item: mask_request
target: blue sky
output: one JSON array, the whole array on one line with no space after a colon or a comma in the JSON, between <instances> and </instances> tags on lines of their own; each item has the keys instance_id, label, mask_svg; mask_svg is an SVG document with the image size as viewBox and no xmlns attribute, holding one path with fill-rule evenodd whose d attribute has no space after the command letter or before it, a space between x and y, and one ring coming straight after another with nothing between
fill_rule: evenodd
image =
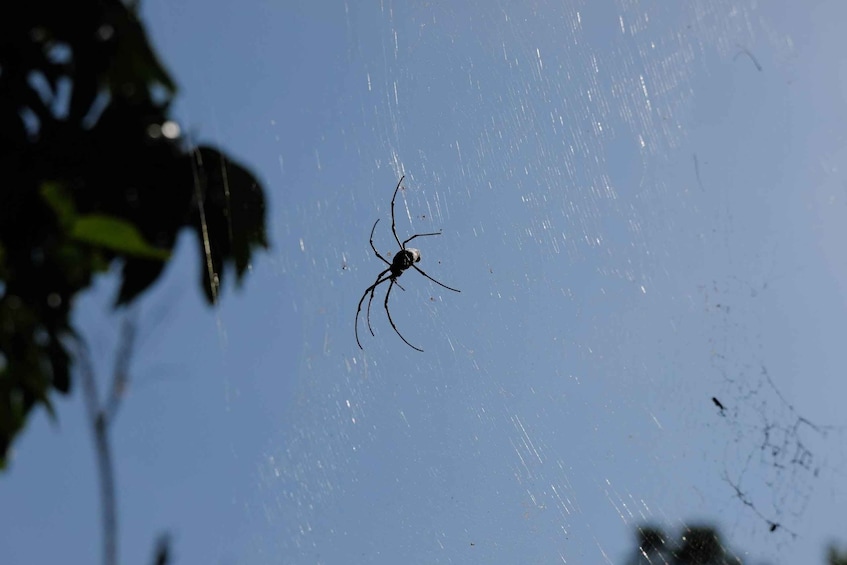
<instances>
[{"instance_id":1,"label":"blue sky","mask_svg":"<svg viewBox=\"0 0 847 565\"><path fill-rule=\"evenodd\" d=\"M691 2L678 7L656 2L269 3L144 2L143 13L152 40L181 87L176 116L196 141L217 144L253 168L268 190L272 250L258 257L242 290L226 286L221 308L208 311L197 294L195 243L186 237L165 279L136 309L142 333L130 389L114 428L124 563L146 562L159 532L173 533L177 563L624 563L637 525L650 521L672 530L691 522L713 522L750 563L822 562L823 544L839 535L845 500L845 296L845 76L842 3ZM60 403L58 425L38 414L16 445L13 465L0 482L0 546L10 564L99 559L99 511L93 455L78 394ZM402 174L407 176L396 206L398 235L444 230L442 236L417 239L425 272L462 292L456 295L409 271L391 295L391 314L403 334L425 354L403 345L386 320L380 290L372 310L373 337L360 325L363 352L352 334L356 303L384 266L368 248L369 229L380 218L374 241L383 254L397 252L389 227L391 192ZM107 312L114 283L107 278L79 303L79 320L106 375L120 318Z\"/></svg>"}]
</instances>

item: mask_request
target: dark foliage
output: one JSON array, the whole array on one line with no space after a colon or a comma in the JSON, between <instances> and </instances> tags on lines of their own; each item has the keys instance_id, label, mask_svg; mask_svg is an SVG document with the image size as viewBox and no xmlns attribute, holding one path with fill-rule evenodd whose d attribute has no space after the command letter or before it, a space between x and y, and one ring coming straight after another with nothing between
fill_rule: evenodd
<instances>
[{"instance_id":1,"label":"dark foliage","mask_svg":"<svg viewBox=\"0 0 847 565\"><path fill-rule=\"evenodd\" d=\"M212 147L189 148L168 120L169 102L177 89L151 48L133 7L117 0L5 2L0 9L0 469L5 465L8 449L32 409L40 404L52 412L51 395L70 391L71 360L63 339L74 332L68 320L75 296L90 285L94 276L120 261L121 284L116 306L130 303L153 284L163 272L179 232L186 227L197 234L203 293L214 304L225 267L231 264L237 281L245 274L255 248L266 247L264 193L253 175Z\"/></svg>"},{"instance_id":2,"label":"dark foliage","mask_svg":"<svg viewBox=\"0 0 847 565\"><path fill-rule=\"evenodd\" d=\"M159 539L155 548L153 564L156 565L167 565L171 560L170 538L166 535L162 535Z\"/></svg>"},{"instance_id":3,"label":"dark foliage","mask_svg":"<svg viewBox=\"0 0 847 565\"><path fill-rule=\"evenodd\" d=\"M645 525L636 529L636 537L638 546L627 561L627 565L740 565L744 562L736 553L729 549L716 528L708 525L689 525L682 528L677 539L670 538L660 527ZM833 543L827 547L826 565L847 565L847 552L840 551L837 544Z\"/></svg>"},{"instance_id":4,"label":"dark foliage","mask_svg":"<svg viewBox=\"0 0 847 565\"><path fill-rule=\"evenodd\" d=\"M827 565L847 565L847 551L843 551L838 548L836 544L832 544L828 547L827 554Z\"/></svg>"},{"instance_id":5,"label":"dark foliage","mask_svg":"<svg viewBox=\"0 0 847 565\"><path fill-rule=\"evenodd\" d=\"M651 564L682 565L741 565L742 560L727 549L718 531L710 526L689 525L683 528L677 540L666 535L660 528L652 526L642 526L636 531L638 547L627 563L632 565Z\"/></svg>"}]
</instances>

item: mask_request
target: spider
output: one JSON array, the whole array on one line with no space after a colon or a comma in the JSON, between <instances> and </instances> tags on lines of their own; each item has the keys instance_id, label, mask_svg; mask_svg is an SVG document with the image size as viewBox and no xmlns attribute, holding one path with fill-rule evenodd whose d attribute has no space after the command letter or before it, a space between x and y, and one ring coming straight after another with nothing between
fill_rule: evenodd
<instances>
[{"instance_id":1,"label":"spider","mask_svg":"<svg viewBox=\"0 0 847 565\"><path fill-rule=\"evenodd\" d=\"M373 225L370 236L370 246L378 258L389 266L377 276L375 282L366 289L358 304L355 325L355 333L357 344L363 349L358 337L358 320L365 298L370 294L367 307L367 324L372 336L374 335L370 322L370 311L376 287L385 282L389 281L389 286L385 296L384 305L390 324L399 337L408 345L415 350L423 352L423 350L411 344L398 330L392 319L388 305L389 296L394 284L402 290L406 290L396 281L407 269L412 268L431 281L449 290L456 292L462 292L436 280L414 264L421 260L421 255L418 249L405 247L409 242L416 238L421 237L441 235L441 232L416 234L401 242L396 232L395 221L395 203L396 197L405 176L402 176L396 187L391 203L391 229L400 249L391 262L385 259L376 249L373 242L373 237L379 218Z\"/></svg>"}]
</instances>

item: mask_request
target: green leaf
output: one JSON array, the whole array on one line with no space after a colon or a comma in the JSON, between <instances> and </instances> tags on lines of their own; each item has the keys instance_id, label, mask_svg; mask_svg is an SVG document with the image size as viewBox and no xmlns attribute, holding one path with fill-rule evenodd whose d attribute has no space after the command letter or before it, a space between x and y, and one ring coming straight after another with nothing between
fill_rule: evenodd
<instances>
[{"instance_id":1,"label":"green leaf","mask_svg":"<svg viewBox=\"0 0 847 565\"><path fill-rule=\"evenodd\" d=\"M40 191L42 197L54 211L60 224L63 228L68 229L73 223L76 215L74 203L70 195L61 183L47 181L42 183Z\"/></svg>"},{"instance_id":2,"label":"green leaf","mask_svg":"<svg viewBox=\"0 0 847 565\"><path fill-rule=\"evenodd\" d=\"M170 251L154 247L145 241L138 229L130 222L111 216L99 214L91 214L78 217L71 230L71 237L79 241L105 248L117 253L140 258L166 260L170 257Z\"/></svg>"}]
</instances>

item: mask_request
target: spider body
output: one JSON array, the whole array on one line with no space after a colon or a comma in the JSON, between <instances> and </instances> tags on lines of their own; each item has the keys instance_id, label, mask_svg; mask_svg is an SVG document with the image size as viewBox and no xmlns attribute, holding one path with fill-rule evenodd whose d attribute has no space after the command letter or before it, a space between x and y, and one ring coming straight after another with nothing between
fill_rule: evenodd
<instances>
[{"instance_id":1,"label":"spider body","mask_svg":"<svg viewBox=\"0 0 847 565\"><path fill-rule=\"evenodd\" d=\"M395 199L405 176L402 176L396 187L391 203L392 232L400 249L394 256L391 262L384 258L376 249L373 242L373 236L379 219L373 224L369 242L372 249L378 258L389 266L378 275L375 282L365 290L358 304L355 323L355 337L360 349L363 349L358 336L358 320L365 298L370 295L366 311L366 317L368 328L372 336L374 335L370 322L370 311L376 287L385 282L389 282L384 302L384 306L390 324L399 337L412 348L422 352L423 350L411 344L398 330L392 319L388 305L390 294L394 284L402 290L406 290L396 281L407 269L412 268L431 281L449 290L456 292L461 292L436 280L415 265L421 260L421 254L418 249L405 247L409 242L418 237L442 235L440 232L416 234L401 242L396 232L395 219Z\"/></svg>"},{"instance_id":2,"label":"spider body","mask_svg":"<svg viewBox=\"0 0 847 565\"><path fill-rule=\"evenodd\" d=\"M421 259L420 251L413 248L408 248L402 250L394 256L390 269L391 273L395 278L400 276L401 274L415 263L419 262Z\"/></svg>"}]
</instances>

